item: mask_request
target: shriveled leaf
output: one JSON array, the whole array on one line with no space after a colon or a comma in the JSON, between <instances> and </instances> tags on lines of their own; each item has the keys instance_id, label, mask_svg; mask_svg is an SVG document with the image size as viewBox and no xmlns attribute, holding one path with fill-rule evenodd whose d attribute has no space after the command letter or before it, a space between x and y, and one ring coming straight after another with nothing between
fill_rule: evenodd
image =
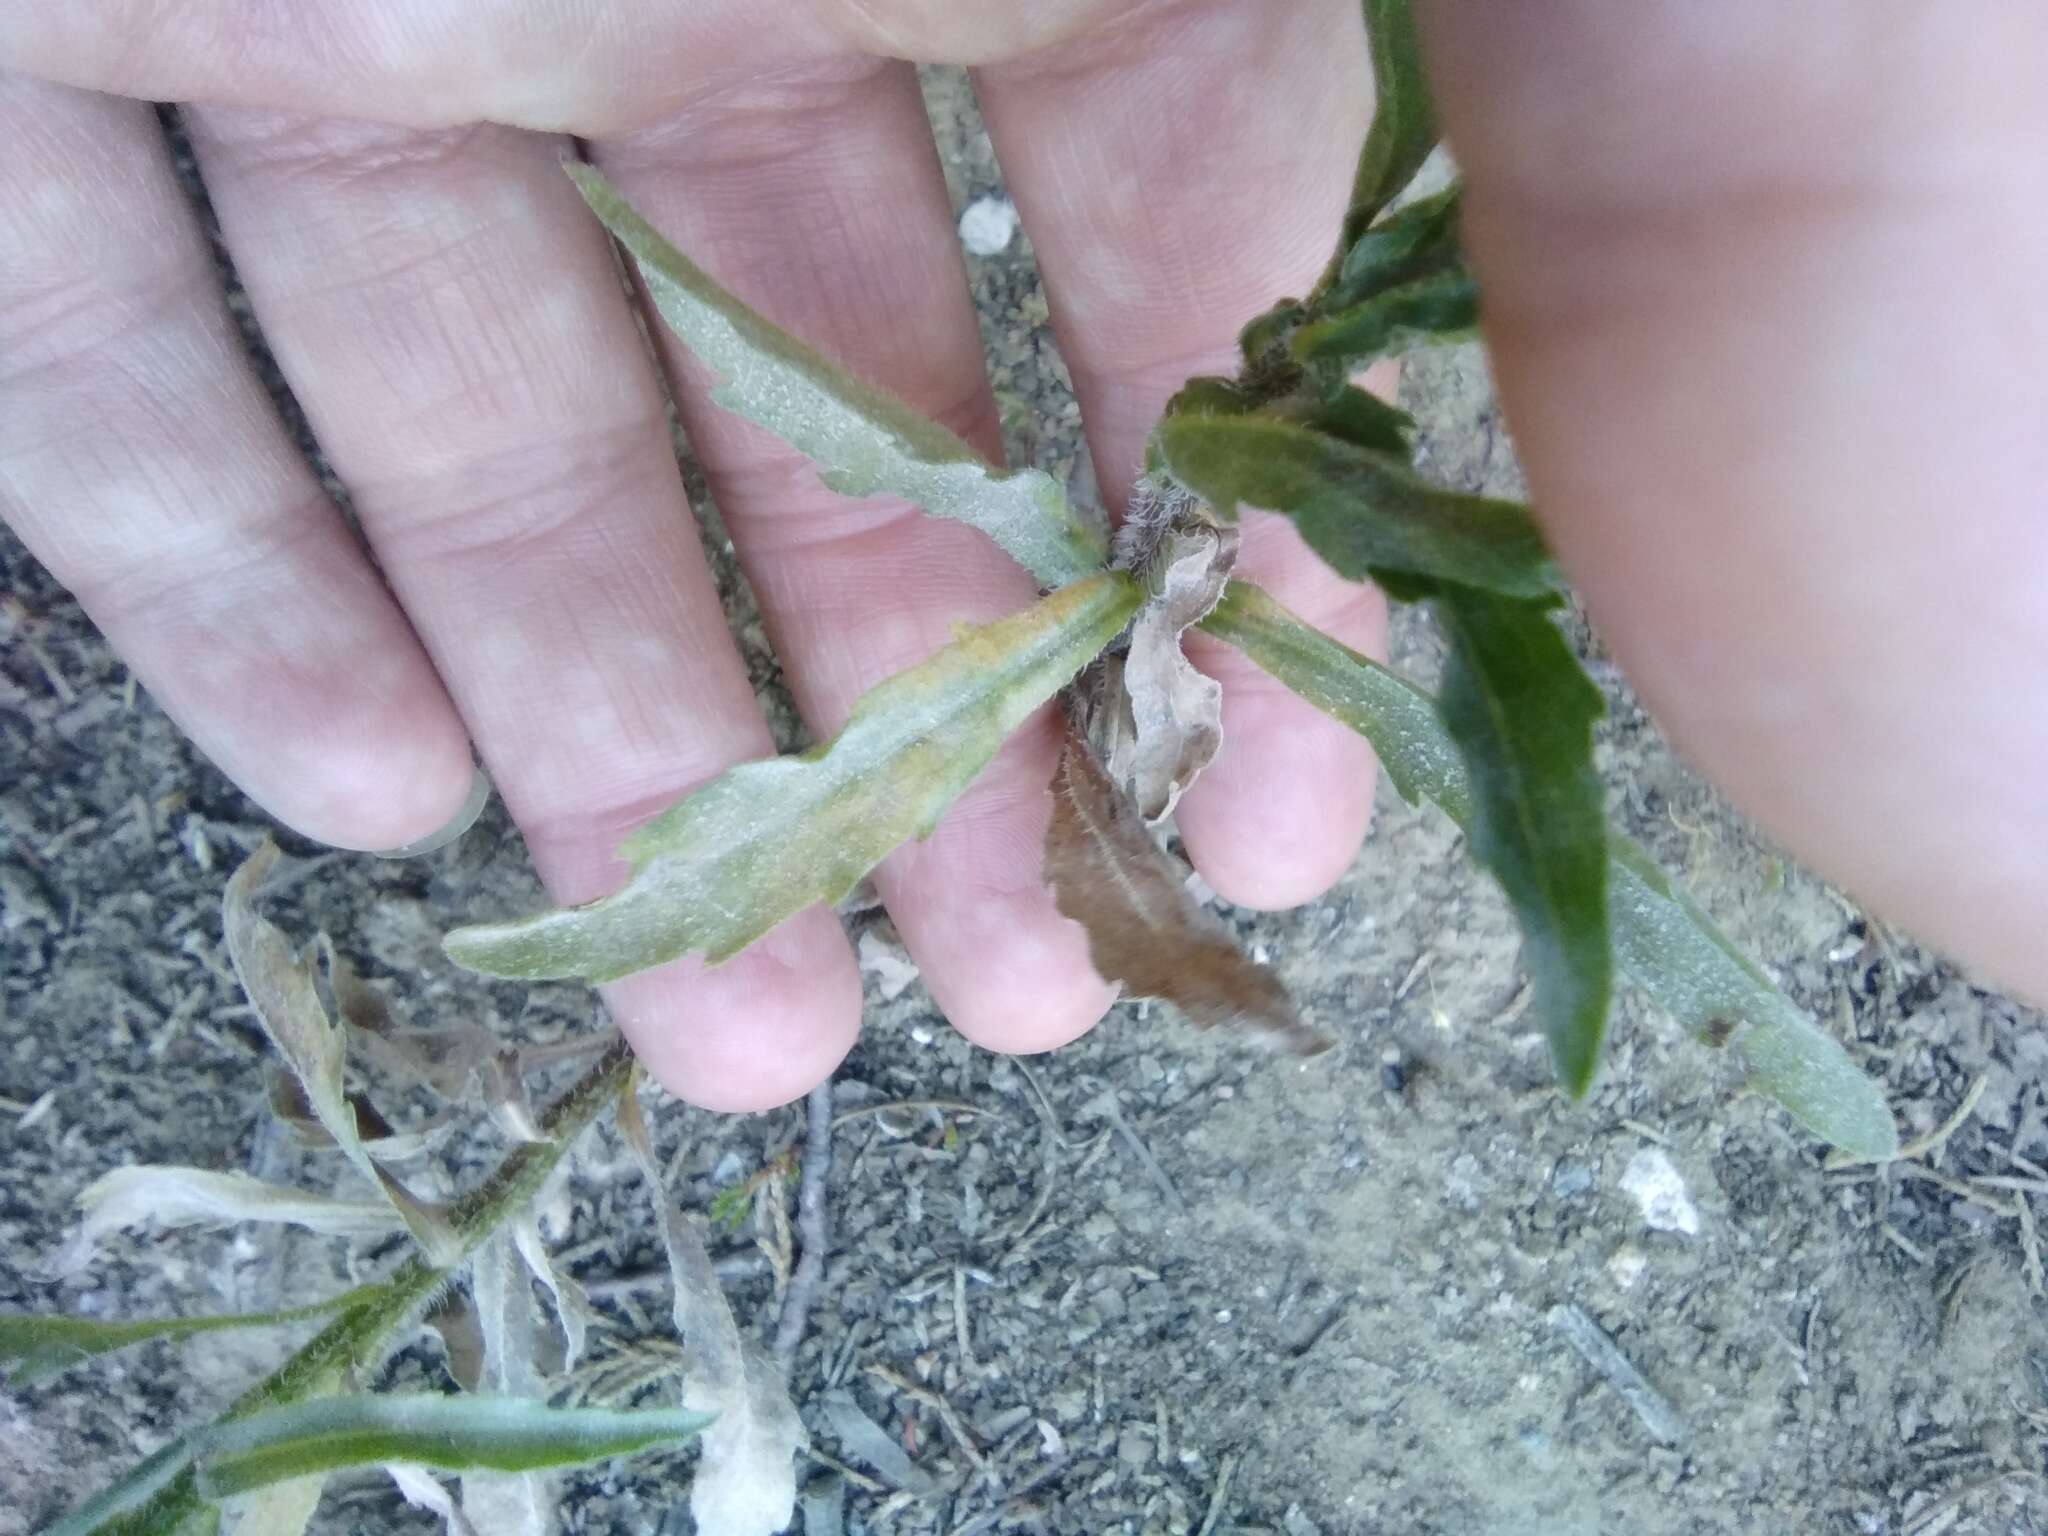
<instances>
[{"instance_id":1,"label":"shriveled leaf","mask_svg":"<svg viewBox=\"0 0 2048 1536\"><path fill-rule=\"evenodd\" d=\"M1438 134L1410 0L1364 0L1375 88L1375 111L1356 171L1340 249L1347 250L1370 227L1375 217L1413 178L1435 145Z\"/></svg>"},{"instance_id":2,"label":"shriveled leaf","mask_svg":"<svg viewBox=\"0 0 2048 1536\"><path fill-rule=\"evenodd\" d=\"M1168 415L1155 430L1154 442L1167 473L1229 517L1241 503L1282 513L1291 518L1313 549L1341 575L1360 580L1382 571L1446 580L1511 596L1536 597L1555 590L1559 578L1535 524L1521 504L1442 490L1421 480L1398 455L1359 446L1305 424L1265 414L1232 415Z\"/></svg>"},{"instance_id":3,"label":"shriveled leaf","mask_svg":"<svg viewBox=\"0 0 2048 1536\"><path fill-rule=\"evenodd\" d=\"M305 1104L331 1139L358 1170L384 1193L422 1247L439 1263L451 1260L460 1248L444 1210L416 1196L364 1148L355 1110L344 1084L346 1034L322 1003L313 964L301 959L281 931L255 910L255 895L279 854L268 838L231 876L223 898L223 923L228 951L238 978L267 1036L303 1089Z\"/></svg>"},{"instance_id":4,"label":"shriveled leaf","mask_svg":"<svg viewBox=\"0 0 2048 1536\"><path fill-rule=\"evenodd\" d=\"M632 256L664 321L724 381L711 396L717 403L769 430L817 463L825 485L844 496L898 496L936 515L964 521L987 535L1047 587L1074 582L1101 568L1107 556L1104 538L1076 515L1058 484L1041 470L1001 471L954 434L778 328L719 286L634 211L614 186L587 164L566 167L592 209Z\"/></svg>"},{"instance_id":5,"label":"shriveled leaf","mask_svg":"<svg viewBox=\"0 0 2048 1536\"><path fill-rule=\"evenodd\" d=\"M85 1266L102 1238L115 1231L139 1227L171 1229L248 1221L282 1223L329 1235L352 1237L382 1236L401 1227L401 1218L386 1201L339 1199L268 1183L247 1175L168 1165L134 1165L113 1170L90 1184L77 1198L84 1218L53 1263L59 1274L74 1274Z\"/></svg>"},{"instance_id":6,"label":"shriveled leaf","mask_svg":"<svg viewBox=\"0 0 2048 1536\"><path fill-rule=\"evenodd\" d=\"M1603 794L1592 760L1594 723L1604 714L1604 702L1543 604L1502 601L1486 594L1446 588L1435 607L1452 643L1438 699L1444 723L1472 772L1473 814L1468 834L1472 850L1506 891L1522 929L1524 963L1534 986L1534 1011L1546 1029L1554 1070L1574 1098L1588 1092L1599 1062L1610 1007L1613 961L1607 897L1608 846Z\"/></svg>"},{"instance_id":7,"label":"shriveled leaf","mask_svg":"<svg viewBox=\"0 0 2048 1536\"><path fill-rule=\"evenodd\" d=\"M1126 789L1148 823L1168 816L1182 793L1212 760L1222 742L1222 686L1193 666L1182 649L1182 634L1216 605L1235 563L1240 537L1237 528L1197 524L1167 530L1146 574L1148 596L1132 626L1128 652L1110 668L1107 701L1112 723L1107 766L1111 778Z\"/></svg>"},{"instance_id":8,"label":"shriveled leaf","mask_svg":"<svg viewBox=\"0 0 2048 1536\"><path fill-rule=\"evenodd\" d=\"M516 1250L530 1273L550 1295L564 1341L563 1370L573 1369L584 1349L592 1310L584 1290L571 1276L557 1272L541 1236L537 1219L529 1209L513 1217L507 1224Z\"/></svg>"},{"instance_id":9,"label":"shriveled leaf","mask_svg":"<svg viewBox=\"0 0 2048 1536\"><path fill-rule=\"evenodd\" d=\"M390 1477L407 1504L435 1515L441 1519L450 1536L481 1536L455 1502L454 1497L442 1483L424 1468L404 1463L386 1463L383 1469Z\"/></svg>"},{"instance_id":10,"label":"shriveled leaf","mask_svg":"<svg viewBox=\"0 0 2048 1536\"><path fill-rule=\"evenodd\" d=\"M516 978L576 976L604 982L696 952L724 961L789 916L816 902L836 902L898 843L927 834L1010 734L1118 633L1140 603L1143 590L1127 575L1105 572L1049 595L1021 614L963 631L950 646L865 693L837 737L807 753L741 765L691 794L630 837L621 850L633 868L626 886L599 902L522 921L458 929L445 940L450 957L472 970Z\"/></svg>"},{"instance_id":11,"label":"shriveled leaf","mask_svg":"<svg viewBox=\"0 0 2048 1536\"><path fill-rule=\"evenodd\" d=\"M351 1090L346 1096L361 1134L360 1145L375 1159L399 1161L418 1156L442 1145L458 1127L451 1115L436 1115L403 1132L390 1124L365 1095ZM333 1148L335 1141L313 1109L302 1083L281 1062L265 1061L265 1094L271 1114L286 1126L300 1145L312 1148Z\"/></svg>"},{"instance_id":12,"label":"shriveled leaf","mask_svg":"<svg viewBox=\"0 0 2048 1536\"><path fill-rule=\"evenodd\" d=\"M484 1341L478 1311L472 1296L461 1289L451 1289L437 1299L421 1319L440 1340L449 1375L462 1390L472 1393L483 1389Z\"/></svg>"},{"instance_id":13,"label":"shriveled leaf","mask_svg":"<svg viewBox=\"0 0 2048 1536\"><path fill-rule=\"evenodd\" d=\"M794 1457L809 1442L784 1383L769 1358L741 1337L698 1229L667 1195L634 1087L629 1083L619 1101L618 1126L654 1201L672 1276L673 1322L685 1346L684 1404L716 1417L704 1433L699 1462L691 1484L691 1512L701 1536L769 1536L784 1529L794 1513L797 1492Z\"/></svg>"},{"instance_id":14,"label":"shriveled leaf","mask_svg":"<svg viewBox=\"0 0 2048 1536\"><path fill-rule=\"evenodd\" d=\"M322 1473L283 1481L229 1499L222 1507L221 1536L302 1536L320 1501L326 1479Z\"/></svg>"},{"instance_id":15,"label":"shriveled leaf","mask_svg":"<svg viewBox=\"0 0 2048 1536\"><path fill-rule=\"evenodd\" d=\"M1879 1086L1859 1070L1839 1043L1809 1019L1750 962L1679 887L1628 839L1609 834L1609 903L1615 958L1638 987L1696 1036L1724 1043L1744 1060L1752 1088L1775 1100L1813 1134L1862 1158L1879 1161L1897 1155L1897 1132ZM1411 801L1427 797L1469 831L1474 814L1468 771L1428 696L1392 673L1314 630L1257 587L1234 580L1216 611L1202 625L1311 703L1368 738L1393 783Z\"/></svg>"},{"instance_id":16,"label":"shriveled leaf","mask_svg":"<svg viewBox=\"0 0 2048 1536\"><path fill-rule=\"evenodd\" d=\"M476 1253L471 1264L471 1288L483 1341L481 1390L510 1399L533 1400L543 1397L543 1381L535 1359L535 1306L528 1269L508 1232L501 1228ZM481 1529L508 1536L550 1536L556 1503L550 1478L544 1470L465 1470L462 1481L462 1509L471 1522Z\"/></svg>"},{"instance_id":17,"label":"shriveled leaf","mask_svg":"<svg viewBox=\"0 0 2048 1536\"><path fill-rule=\"evenodd\" d=\"M1297 361L1318 367L1356 369L1380 357L1399 354L1421 345L1463 341L1478 334L1480 289L1468 268L1459 264L1375 293L1351 305L1332 310L1302 325L1292 336L1291 349Z\"/></svg>"},{"instance_id":18,"label":"shriveled leaf","mask_svg":"<svg viewBox=\"0 0 2048 1536\"><path fill-rule=\"evenodd\" d=\"M1880 1086L1857 1067L1840 1044L1814 1023L1719 931L1695 903L1634 841L1614 836L1610 899L1617 960L1658 1005L1697 1037L1737 1051L1746 1064L1752 1086L1778 1102L1813 1134L1866 1161L1886 1161L1899 1155L1897 1127Z\"/></svg>"},{"instance_id":19,"label":"shriveled leaf","mask_svg":"<svg viewBox=\"0 0 2048 1536\"><path fill-rule=\"evenodd\" d=\"M704 1415L680 1409L624 1410L550 1407L545 1402L480 1395L363 1394L312 1400L229 1420L205 1432L194 1449L200 1493L209 1498L223 1498L293 1478L393 1462L459 1472L486 1470L513 1473L582 1465L681 1442L700 1432L709 1421Z\"/></svg>"},{"instance_id":20,"label":"shriveled leaf","mask_svg":"<svg viewBox=\"0 0 2048 1536\"><path fill-rule=\"evenodd\" d=\"M1128 996L1167 1000L1198 1027L1236 1029L1307 1056L1325 1050L1332 1042L1302 1023L1276 974L1245 956L1221 921L1194 901L1185 888L1186 870L1157 846L1135 807L1114 784L1084 737L1071 730L1055 778L1054 810L1045 844L1044 873L1060 913L1080 923L1088 934L1091 963L1104 979L1121 985Z\"/></svg>"},{"instance_id":21,"label":"shriveled leaf","mask_svg":"<svg viewBox=\"0 0 2048 1536\"><path fill-rule=\"evenodd\" d=\"M146 1341L234 1329L276 1327L316 1319L374 1297L379 1287L360 1287L316 1303L269 1312L173 1318L109 1320L76 1317L0 1314L0 1363L11 1367L5 1381L14 1388L29 1385L90 1359Z\"/></svg>"}]
</instances>

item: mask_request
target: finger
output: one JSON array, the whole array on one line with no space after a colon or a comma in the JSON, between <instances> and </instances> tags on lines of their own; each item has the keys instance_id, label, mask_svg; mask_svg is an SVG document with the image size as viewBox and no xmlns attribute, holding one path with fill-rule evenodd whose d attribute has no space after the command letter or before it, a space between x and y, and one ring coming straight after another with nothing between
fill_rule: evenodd
<instances>
[{"instance_id":1,"label":"finger","mask_svg":"<svg viewBox=\"0 0 2048 1536\"><path fill-rule=\"evenodd\" d=\"M1591 3L1428 13L1445 120L1470 185L1466 223L1503 395L1547 529L1611 644L1675 740L1775 835L1893 918L2037 995L2048 994L2047 775L2048 610L2039 583L2048 555L2040 489L2048 480L2048 380L2038 319L2048 265L2048 109L2039 89L2048 11L1988 6L1957 27L1897 4L1783 8L1745 2L1659 10L1626 27Z\"/></svg>"},{"instance_id":2,"label":"finger","mask_svg":"<svg viewBox=\"0 0 2048 1536\"><path fill-rule=\"evenodd\" d=\"M740 101L729 98L651 132L598 145L597 159L660 228L749 303L867 378L944 420L989 454L1000 454L994 408L939 167L911 68L851 62L831 72L789 72ZM1028 605L1033 583L981 534L888 500L845 500L823 489L814 469L756 427L707 405L701 373L670 343L687 432L705 467L806 720L821 734L837 727L862 691L949 643L956 623L987 621ZM1056 730L1043 713L1011 741L926 842L901 848L877 870L877 884L940 1008L970 1038L1003 1050L1047 1049L1085 1030L1110 999L1089 965L1083 932L1058 914L1040 876Z\"/></svg>"},{"instance_id":3,"label":"finger","mask_svg":"<svg viewBox=\"0 0 2048 1536\"><path fill-rule=\"evenodd\" d=\"M970 62L1029 51L1082 28L1126 0L1063 0L1026 6L878 7L846 0L759 4L672 0L623 7L601 0L485 5L463 0L291 0L254 21L247 0L96 0L90 4L51 4L44 0L0 0L0 67L88 88L154 100L203 101L443 128L479 120L586 135L646 124L676 111L697 94L709 68L726 81L744 81L787 67L819 64L854 49L891 56L915 46L922 57Z\"/></svg>"},{"instance_id":4,"label":"finger","mask_svg":"<svg viewBox=\"0 0 2048 1536\"><path fill-rule=\"evenodd\" d=\"M229 242L269 335L399 592L458 702L551 891L566 903L593 898L618 884L622 835L696 782L773 748L723 620L676 469L660 393L607 246L561 169L553 142L489 127L433 133L212 108L196 112L195 136ZM715 1108L758 1108L803 1094L845 1054L858 1027L859 977L831 914L816 909L719 969L685 961L611 988L608 999L638 1053L674 1092Z\"/></svg>"},{"instance_id":5,"label":"finger","mask_svg":"<svg viewBox=\"0 0 2048 1536\"><path fill-rule=\"evenodd\" d=\"M1008 180L1037 251L1063 353L1075 380L1101 485L1118 500L1140 471L1144 440L1168 398L1190 374L1235 371L1237 330L1283 295L1304 292L1330 254L1371 100L1359 8L1349 0L1309 0L1279 8L1251 3L1153 7L1122 27L977 73L977 86ZM1374 763L1362 739L1282 689L1232 650L1197 640L1189 653L1224 683L1226 736L1217 760L1183 799L1177 818L1188 850L1220 895L1250 906L1286 907L1320 893L1348 867L1370 819ZM1351 646L1380 649L1385 609L1376 594L1334 577L1283 522L1249 516L1242 570Z\"/></svg>"},{"instance_id":6,"label":"finger","mask_svg":"<svg viewBox=\"0 0 2048 1536\"><path fill-rule=\"evenodd\" d=\"M349 848L394 848L429 836L463 807L474 777L466 735L416 639L336 509L326 500L249 369L191 210L176 185L160 129L148 107L0 75L0 261L0 513L81 602L156 698L218 766L271 812L306 835Z\"/></svg>"}]
</instances>

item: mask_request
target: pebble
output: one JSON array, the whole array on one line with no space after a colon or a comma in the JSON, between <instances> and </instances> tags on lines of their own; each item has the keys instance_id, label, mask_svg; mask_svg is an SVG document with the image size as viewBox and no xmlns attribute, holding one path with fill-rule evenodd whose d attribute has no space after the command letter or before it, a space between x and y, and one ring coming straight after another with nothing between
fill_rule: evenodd
<instances>
[{"instance_id":1,"label":"pebble","mask_svg":"<svg viewBox=\"0 0 2048 1536\"><path fill-rule=\"evenodd\" d=\"M1646 1225L1653 1230L1693 1235L1699 1231L1699 1217L1683 1178L1662 1148L1650 1147L1637 1152L1630 1160L1621 1177L1621 1188L1636 1200Z\"/></svg>"},{"instance_id":2,"label":"pebble","mask_svg":"<svg viewBox=\"0 0 2048 1536\"><path fill-rule=\"evenodd\" d=\"M1006 248L1014 236L1018 223L1017 210L1009 198L991 195L979 198L967 205L959 218L959 234L963 245L970 254L984 257L993 256Z\"/></svg>"}]
</instances>

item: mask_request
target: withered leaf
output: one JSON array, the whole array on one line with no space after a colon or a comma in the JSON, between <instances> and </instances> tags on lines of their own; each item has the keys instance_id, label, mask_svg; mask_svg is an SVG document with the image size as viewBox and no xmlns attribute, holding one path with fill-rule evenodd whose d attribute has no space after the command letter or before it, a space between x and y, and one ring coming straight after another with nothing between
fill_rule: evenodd
<instances>
[{"instance_id":1,"label":"withered leaf","mask_svg":"<svg viewBox=\"0 0 2048 1536\"><path fill-rule=\"evenodd\" d=\"M377 1185L429 1256L446 1263L460 1250L445 1208L419 1197L374 1158L363 1143L356 1107L344 1085L347 1032L330 1015L321 997L313 964L296 953L284 933L255 910L255 895L279 855L275 844L266 840L229 879L223 898L224 935L232 965L262 1028L303 1091L303 1104L337 1147L366 1178Z\"/></svg>"},{"instance_id":2,"label":"withered leaf","mask_svg":"<svg viewBox=\"0 0 2048 1536\"><path fill-rule=\"evenodd\" d=\"M1182 649L1182 632L1205 617L1220 599L1236 558L1240 535L1236 528L1200 523L1169 528L1162 538L1147 573L1148 599L1133 622L1128 654L1107 669L1110 739L1107 767L1112 780L1126 790L1147 822L1158 822L1171 812L1182 792L1214 758L1222 739L1222 686L1192 665Z\"/></svg>"},{"instance_id":3,"label":"withered leaf","mask_svg":"<svg viewBox=\"0 0 2048 1536\"><path fill-rule=\"evenodd\" d=\"M1170 1003L1199 1028L1223 1027L1245 1031L1302 1055L1315 1055L1334 1043L1302 1022L1275 973L1242 954L1222 922L1195 902L1184 887L1185 870L1154 843L1135 806L1117 788L1085 738L1071 729L1054 782L1055 805L1045 844L1044 873L1060 913L1080 923L1088 933L1091 961L1104 979L1121 984L1128 996L1157 998Z\"/></svg>"}]
</instances>

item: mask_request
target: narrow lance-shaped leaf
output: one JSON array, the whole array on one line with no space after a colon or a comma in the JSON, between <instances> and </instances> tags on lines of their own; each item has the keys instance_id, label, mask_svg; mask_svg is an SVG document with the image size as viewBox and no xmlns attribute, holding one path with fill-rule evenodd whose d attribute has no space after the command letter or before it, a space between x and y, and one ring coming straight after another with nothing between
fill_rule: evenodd
<instances>
[{"instance_id":1,"label":"narrow lance-shaped leaf","mask_svg":"<svg viewBox=\"0 0 2048 1536\"><path fill-rule=\"evenodd\" d=\"M1858 1069L1839 1043L1805 1016L1640 849L1626 839L1610 835L1609 903L1616 959L1633 981L1689 1033L1725 1044L1744 1060L1753 1088L1773 1098L1816 1136L1871 1161L1897 1156L1897 1132L1879 1086ZM1427 797L1467 829L1472 819L1472 789L1466 768L1426 693L1303 622L1257 587L1235 580L1202 628L1234 646L1301 697L1368 738L1391 781L1411 801Z\"/></svg>"},{"instance_id":2,"label":"narrow lance-shaped leaf","mask_svg":"<svg viewBox=\"0 0 2048 1536\"><path fill-rule=\"evenodd\" d=\"M1301 325L1289 343L1295 360L1322 369L1355 370L1383 356L1396 355L1422 345L1457 342L1476 336L1479 323L1479 289L1470 271L1461 263L1382 291Z\"/></svg>"},{"instance_id":3,"label":"narrow lance-shaped leaf","mask_svg":"<svg viewBox=\"0 0 2048 1536\"><path fill-rule=\"evenodd\" d=\"M1598 1067L1610 1002L1613 963L1607 900L1608 851L1602 791L1592 763L1593 727L1605 705L1543 604L1509 601L1464 589L1445 588L1435 606L1452 642L1438 704L1446 727L1471 770L1472 816L1467 830L1473 851L1506 891L1524 934L1524 959L1557 1074L1574 1097L1584 1096Z\"/></svg>"},{"instance_id":4,"label":"narrow lance-shaped leaf","mask_svg":"<svg viewBox=\"0 0 2048 1536\"><path fill-rule=\"evenodd\" d=\"M277 1327L315 1319L376 1296L380 1287L367 1285L312 1304L269 1312L170 1318L107 1320L79 1317L0 1314L0 1363L13 1367L4 1379L16 1388L37 1382L87 1360L146 1341L235 1329Z\"/></svg>"},{"instance_id":5,"label":"narrow lance-shaped leaf","mask_svg":"<svg viewBox=\"0 0 2048 1536\"><path fill-rule=\"evenodd\" d=\"M588 204L634 258L660 315L692 351L724 379L713 400L767 429L817 463L826 486L847 496L893 495L933 513L965 522L985 533L1048 588L1078 580L1105 564L1105 540L1076 515L1057 483L1037 468L1006 472L991 465L959 437L780 329L725 291L642 218L604 177L586 164L566 166Z\"/></svg>"},{"instance_id":6,"label":"narrow lance-shaped leaf","mask_svg":"<svg viewBox=\"0 0 2048 1536\"><path fill-rule=\"evenodd\" d=\"M1054 810L1045 842L1044 873L1061 914L1080 923L1088 935L1091 964L1104 979L1121 985L1126 996L1167 1000L1199 1028L1228 1027L1310 1056L1328 1048L1330 1041L1302 1023L1276 974L1245 956L1223 923L1194 900L1185 887L1186 870L1155 844L1138 811L1111 779L1084 736L1071 730L1054 781Z\"/></svg>"},{"instance_id":7,"label":"narrow lance-shaped leaf","mask_svg":"<svg viewBox=\"0 0 2048 1536\"><path fill-rule=\"evenodd\" d=\"M1436 143L1436 124L1410 0L1362 0L1371 51L1375 93L1374 116L1360 154L1333 273L1347 250L1371 225L1378 213L1412 180Z\"/></svg>"},{"instance_id":8,"label":"narrow lance-shaped leaf","mask_svg":"<svg viewBox=\"0 0 2048 1536\"><path fill-rule=\"evenodd\" d=\"M136 1227L169 1229L250 1221L282 1223L329 1235L354 1237L379 1236L401 1228L400 1215L385 1201L340 1199L269 1183L238 1172L224 1172L169 1165L129 1165L102 1175L77 1196L83 1220L51 1265L61 1276L76 1273L87 1264L100 1241L111 1232Z\"/></svg>"},{"instance_id":9,"label":"narrow lance-shaped leaf","mask_svg":"<svg viewBox=\"0 0 2048 1536\"><path fill-rule=\"evenodd\" d=\"M1461 263L1459 228L1463 204L1463 185L1454 182L1442 191L1416 201L1389 215L1354 240L1342 259L1338 280L1319 306L1321 313L1330 313L1384 290Z\"/></svg>"},{"instance_id":10,"label":"narrow lance-shaped leaf","mask_svg":"<svg viewBox=\"0 0 2048 1536\"><path fill-rule=\"evenodd\" d=\"M215 1500L291 1478L395 1462L450 1471L486 1470L513 1473L581 1465L681 1442L703 1430L708 1416L683 1409L552 1408L544 1402L486 1395L363 1394L294 1404L227 1421L205 1433L194 1450L200 1493Z\"/></svg>"},{"instance_id":11,"label":"narrow lance-shaped leaf","mask_svg":"<svg viewBox=\"0 0 2048 1536\"><path fill-rule=\"evenodd\" d=\"M717 963L741 950L781 921L815 902L837 902L896 845L928 832L1017 727L1117 635L1142 600L1139 585L1121 573L1103 573L1050 595L1019 615L962 631L952 645L862 695L838 736L808 753L741 765L696 791L629 838L622 849L633 870L622 890L593 904L523 921L458 929L446 938L447 951L458 963L488 974L525 978L574 976L603 982L695 952Z\"/></svg>"},{"instance_id":12,"label":"narrow lance-shaped leaf","mask_svg":"<svg viewBox=\"0 0 2048 1536\"><path fill-rule=\"evenodd\" d=\"M1286 513L1312 547L1340 575L1361 580L1383 570L1448 581L1509 596L1536 597L1555 591L1559 577L1527 509L1517 503L1441 490L1420 479L1400 457L1337 438L1306 424L1261 413L1241 415L1171 414L1156 427L1154 439L1160 461L1170 476L1229 517L1241 503Z\"/></svg>"}]
</instances>

